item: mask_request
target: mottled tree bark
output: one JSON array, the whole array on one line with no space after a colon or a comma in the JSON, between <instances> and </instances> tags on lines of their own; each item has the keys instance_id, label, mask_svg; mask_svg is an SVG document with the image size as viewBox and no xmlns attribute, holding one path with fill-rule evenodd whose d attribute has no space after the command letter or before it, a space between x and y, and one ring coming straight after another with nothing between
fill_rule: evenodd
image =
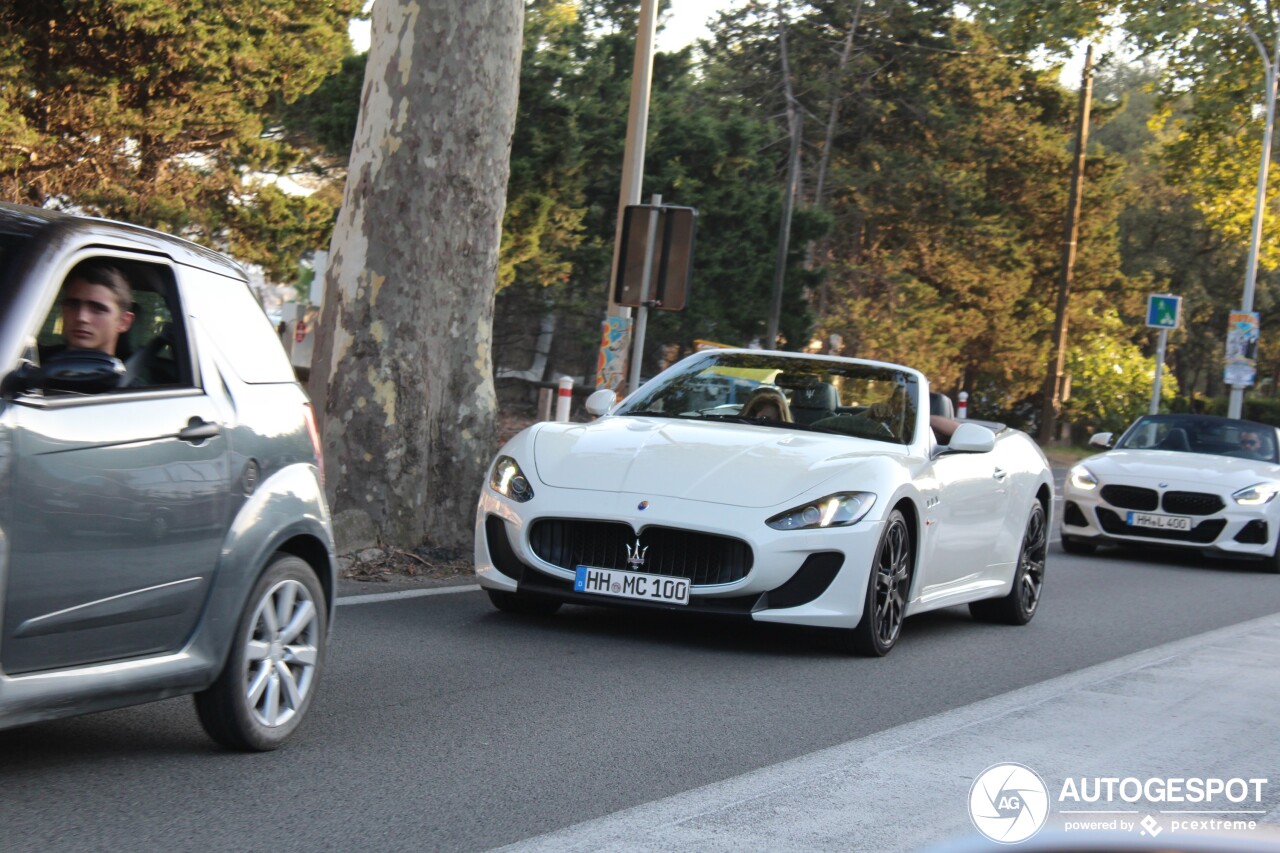
<instances>
[{"instance_id":1,"label":"mottled tree bark","mask_svg":"<svg viewBox=\"0 0 1280 853\"><path fill-rule=\"evenodd\" d=\"M523 18L523 0L377 0L373 9L372 41L345 195L331 245L320 334L313 359L310 389L321 423L329 497L340 551L373 545L470 547L475 504L495 441L495 401L490 350L500 235L517 101Z\"/></svg>"}]
</instances>

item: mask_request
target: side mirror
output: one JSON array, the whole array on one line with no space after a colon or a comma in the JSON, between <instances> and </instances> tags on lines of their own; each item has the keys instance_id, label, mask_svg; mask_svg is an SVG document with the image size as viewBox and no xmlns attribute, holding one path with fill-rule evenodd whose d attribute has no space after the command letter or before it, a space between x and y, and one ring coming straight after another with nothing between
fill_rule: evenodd
<instances>
[{"instance_id":1,"label":"side mirror","mask_svg":"<svg viewBox=\"0 0 1280 853\"><path fill-rule=\"evenodd\" d=\"M1088 442L1088 446L1096 446L1104 448L1109 448L1111 444L1113 433L1109 432L1102 432L1092 435Z\"/></svg>"},{"instance_id":2,"label":"side mirror","mask_svg":"<svg viewBox=\"0 0 1280 853\"><path fill-rule=\"evenodd\" d=\"M977 424L962 422L953 434L946 448L950 452L983 453L991 451L995 445L995 434L989 429Z\"/></svg>"},{"instance_id":3,"label":"side mirror","mask_svg":"<svg viewBox=\"0 0 1280 853\"><path fill-rule=\"evenodd\" d=\"M599 417L608 413L616 401L616 394L612 389L602 388L592 393L585 402L586 411L594 416Z\"/></svg>"}]
</instances>

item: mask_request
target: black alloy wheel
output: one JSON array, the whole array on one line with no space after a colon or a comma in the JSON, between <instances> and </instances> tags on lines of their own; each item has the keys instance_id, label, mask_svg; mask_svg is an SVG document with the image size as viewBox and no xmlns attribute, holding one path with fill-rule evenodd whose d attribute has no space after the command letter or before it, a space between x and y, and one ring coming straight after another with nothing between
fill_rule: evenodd
<instances>
[{"instance_id":1,"label":"black alloy wheel","mask_svg":"<svg viewBox=\"0 0 1280 853\"><path fill-rule=\"evenodd\" d=\"M908 600L914 555L910 533L905 517L900 510L894 509L887 519L877 550L869 581L862 619L847 638L853 651L859 655L877 657L887 655L899 638Z\"/></svg>"},{"instance_id":2,"label":"black alloy wheel","mask_svg":"<svg viewBox=\"0 0 1280 853\"><path fill-rule=\"evenodd\" d=\"M1033 504L1020 549L1012 587L1009 593L1004 597L973 602L969 606L972 615L979 620L1014 625L1024 625L1031 621L1040 603L1044 582L1048 539L1047 518L1044 508L1037 499Z\"/></svg>"}]
</instances>

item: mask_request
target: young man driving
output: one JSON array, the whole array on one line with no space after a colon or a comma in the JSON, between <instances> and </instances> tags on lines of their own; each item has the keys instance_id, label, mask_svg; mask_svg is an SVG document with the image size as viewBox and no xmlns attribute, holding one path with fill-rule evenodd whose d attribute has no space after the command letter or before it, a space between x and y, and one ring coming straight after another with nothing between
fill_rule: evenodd
<instances>
[{"instance_id":1,"label":"young man driving","mask_svg":"<svg viewBox=\"0 0 1280 853\"><path fill-rule=\"evenodd\" d=\"M113 266L98 262L86 262L73 269L64 286L61 308L62 316L62 334L69 348L98 351L115 356L119 336L128 331L134 319L131 287L121 272Z\"/></svg>"}]
</instances>

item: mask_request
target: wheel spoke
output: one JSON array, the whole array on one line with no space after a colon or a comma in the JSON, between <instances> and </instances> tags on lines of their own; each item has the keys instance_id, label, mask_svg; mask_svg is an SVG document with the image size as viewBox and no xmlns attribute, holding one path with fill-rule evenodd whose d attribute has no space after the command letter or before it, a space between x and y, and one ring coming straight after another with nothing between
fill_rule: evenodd
<instances>
[{"instance_id":1,"label":"wheel spoke","mask_svg":"<svg viewBox=\"0 0 1280 853\"><path fill-rule=\"evenodd\" d=\"M295 710L302 706L302 696L291 668L283 662L278 662L275 667L279 676L278 680L283 690L288 709Z\"/></svg>"},{"instance_id":2,"label":"wheel spoke","mask_svg":"<svg viewBox=\"0 0 1280 853\"><path fill-rule=\"evenodd\" d=\"M279 623L277 619L276 613L272 606L271 598L269 595L259 606L258 622L262 625L265 634L270 637L274 638L279 628Z\"/></svg>"},{"instance_id":3,"label":"wheel spoke","mask_svg":"<svg viewBox=\"0 0 1280 853\"><path fill-rule=\"evenodd\" d=\"M315 604L308 599L303 599L297 606L291 618L282 630L280 639L284 643L291 643L306 629L310 627L315 615Z\"/></svg>"},{"instance_id":4,"label":"wheel spoke","mask_svg":"<svg viewBox=\"0 0 1280 853\"><path fill-rule=\"evenodd\" d=\"M297 595L298 585L293 582L286 582L275 590L275 609L277 625L288 625L291 620Z\"/></svg>"},{"instance_id":5,"label":"wheel spoke","mask_svg":"<svg viewBox=\"0 0 1280 853\"><path fill-rule=\"evenodd\" d=\"M303 666L315 666L319 658L317 646L309 645L290 645L285 647L283 659L285 663Z\"/></svg>"},{"instance_id":6,"label":"wheel spoke","mask_svg":"<svg viewBox=\"0 0 1280 853\"><path fill-rule=\"evenodd\" d=\"M279 714L281 693L279 678L268 678L266 691L262 703L262 719L268 726L276 726Z\"/></svg>"},{"instance_id":7,"label":"wheel spoke","mask_svg":"<svg viewBox=\"0 0 1280 853\"><path fill-rule=\"evenodd\" d=\"M264 660L268 655L270 651L270 647L269 643L256 639L252 639L247 643L246 650L246 661L249 662Z\"/></svg>"},{"instance_id":8,"label":"wheel spoke","mask_svg":"<svg viewBox=\"0 0 1280 853\"><path fill-rule=\"evenodd\" d=\"M246 695L249 706L256 706L263 694L270 679L271 666L270 662L265 662L258 667L247 689Z\"/></svg>"}]
</instances>

